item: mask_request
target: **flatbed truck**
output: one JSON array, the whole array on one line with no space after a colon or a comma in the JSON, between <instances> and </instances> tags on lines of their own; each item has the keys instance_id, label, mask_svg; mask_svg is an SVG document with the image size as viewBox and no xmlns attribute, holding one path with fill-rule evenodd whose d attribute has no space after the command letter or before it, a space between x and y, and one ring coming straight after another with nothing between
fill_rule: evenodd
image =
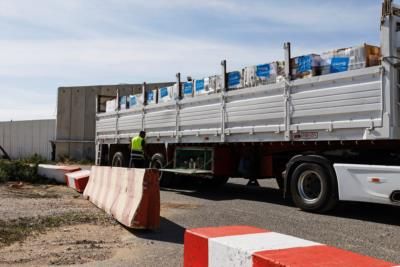
<instances>
[{"instance_id":1,"label":"flatbed truck","mask_svg":"<svg viewBox=\"0 0 400 267\"><path fill-rule=\"evenodd\" d=\"M381 43L382 63L378 66L295 80L291 80L291 62L290 43L285 44L285 67L286 79L281 82L236 90L226 90L227 77L226 62L222 63L223 90L218 93L173 101L107 113L97 112L96 135L97 165L128 166L130 139L144 129L147 133L146 155L150 158L149 167L160 169L163 174L160 183L167 185L172 177L168 173L196 176L210 181L210 185L217 186L225 183L229 177L243 177L252 181L269 178L276 179L285 197L290 196L298 207L306 211L323 212L334 208L338 201L353 201L386 204L400 206L400 49L400 7L389 0L383 2L381 25ZM177 85L181 85L179 75Z\"/></svg>"}]
</instances>

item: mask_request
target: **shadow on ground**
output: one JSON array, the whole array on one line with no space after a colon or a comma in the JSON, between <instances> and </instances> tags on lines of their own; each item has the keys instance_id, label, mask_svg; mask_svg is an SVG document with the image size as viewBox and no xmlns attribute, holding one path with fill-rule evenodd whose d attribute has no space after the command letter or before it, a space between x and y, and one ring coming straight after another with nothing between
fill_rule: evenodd
<instances>
[{"instance_id":1,"label":"shadow on ground","mask_svg":"<svg viewBox=\"0 0 400 267\"><path fill-rule=\"evenodd\" d=\"M229 183L218 189L206 189L188 180L188 181L172 188L164 188L161 190L166 191L175 192L182 195L214 201L225 201L238 199L252 201L262 202L290 207L297 209L294 205L290 198L284 199L281 191L275 188L265 187L251 187L241 184L232 183ZM334 210L324 215L327 216L339 217L365 221L391 225L400 226L400 207L366 203L340 202Z\"/></svg>"},{"instance_id":2,"label":"shadow on ground","mask_svg":"<svg viewBox=\"0 0 400 267\"><path fill-rule=\"evenodd\" d=\"M185 228L163 217L161 217L160 229L155 231L145 230L139 230L126 229L130 232L137 237L148 240L159 241L178 244L184 244L184 236Z\"/></svg>"}]
</instances>

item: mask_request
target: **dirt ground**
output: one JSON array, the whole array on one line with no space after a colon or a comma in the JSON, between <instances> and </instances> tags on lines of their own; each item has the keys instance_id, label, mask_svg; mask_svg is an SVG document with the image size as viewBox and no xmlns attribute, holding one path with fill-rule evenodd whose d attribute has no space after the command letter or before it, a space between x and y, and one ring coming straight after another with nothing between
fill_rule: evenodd
<instances>
[{"instance_id":1,"label":"dirt ground","mask_svg":"<svg viewBox=\"0 0 400 267\"><path fill-rule=\"evenodd\" d=\"M77 265L97 265L116 266L120 261L135 262L135 257L140 254L147 245L152 246L152 241L138 240L132 232L117 223L102 211L98 209L88 201L84 200L81 195L69 188L59 185L25 185L20 188L12 188L11 184L0 185L0 266L10 266ZM180 209L172 203L162 207L164 213L171 208Z\"/></svg>"}]
</instances>

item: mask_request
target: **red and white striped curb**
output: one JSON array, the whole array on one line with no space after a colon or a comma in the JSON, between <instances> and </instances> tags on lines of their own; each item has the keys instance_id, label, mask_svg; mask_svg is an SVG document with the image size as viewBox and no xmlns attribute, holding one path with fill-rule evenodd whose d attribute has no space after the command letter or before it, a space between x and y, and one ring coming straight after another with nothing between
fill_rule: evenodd
<instances>
[{"instance_id":1,"label":"red and white striped curb","mask_svg":"<svg viewBox=\"0 0 400 267\"><path fill-rule=\"evenodd\" d=\"M396 267L391 263L343 250L331 247L318 243L257 228L246 226L229 226L227 227L203 228L187 230L185 234L184 255L184 267L191 267L283 267L287 266L294 267Z\"/></svg>"},{"instance_id":2,"label":"red and white striped curb","mask_svg":"<svg viewBox=\"0 0 400 267\"><path fill-rule=\"evenodd\" d=\"M69 173L66 174L65 177L67 185L68 186L72 188L81 193L84 191L89 179L90 175L90 171L88 170L84 170L80 171Z\"/></svg>"}]
</instances>

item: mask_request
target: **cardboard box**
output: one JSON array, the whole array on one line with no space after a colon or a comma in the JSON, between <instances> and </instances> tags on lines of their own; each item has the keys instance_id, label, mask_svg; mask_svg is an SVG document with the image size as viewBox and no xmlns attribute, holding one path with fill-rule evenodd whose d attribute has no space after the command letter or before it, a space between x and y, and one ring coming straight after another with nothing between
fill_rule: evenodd
<instances>
[{"instance_id":1,"label":"cardboard box","mask_svg":"<svg viewBox=\"0 0 400 267\"><path fill-rule=\"evenodd\" d=\"M227 89L230 90L239 89L244 87L244 81L243 76L244 70L240 70L242 71L237 71L229 72L227 75Z\"/></svg>"},{"instance_id":2,"label":"cardboard box","mask_svg":"<svg viewBox=\"0 0 400 267\"><path fill-rule=\"evenodd\" d=\"M188 82L184 82L182 85L182 95L184 98L189 97L193 97L194 91L193 89L194 85L192 81Z\"/></svg>"},{"instance_id":3,"label":"cardboard box","mask_svg":"<svg viewBox=\"0 0 400 267\"><path fill-rule=\"evenodd\" d=\"M362 44L364 45L352 47L339 49L327 52L322 54L322 65L321 63L322 74L336 73L351 70L359 69L379 65L381 58L381 52L379 47L374 46L366 44Z\"/></svg>"},{"instance_id":4,"label":"cardboard box","mask_svg":"<svg viewBox=\"0 0 400 267\"><path fill-rule=\"evenodd\" d=\"M147 105L156 104L157 98L156 100L157 96L157 90L149 90L147 91L146 92L146 97Z\"/></svg>"},{"instance_id":5,"label":"cardboard box","mask_svg":"<svg viewBox=\"0 0 400 267\"><path fill-rule=\"evenodd\" d=\"M309 54L291 59L292 77L292 79L296 79L303 78L312 77L321 75L321 56L316 54Z\"/></svg>"},{"instance_id":6,"label":"cardboard box","mask_svg":"<svg viewBox=\"0 0 400 267\"><path fill-rule=\"evenodd\" d=\"M129 107L128 104L128 97L126 96L123 96L119 97L119 108L120 110L124 110L128 108Z\"/></svg>"},{"instance_id":7,"label":"cardboard box","mask_svg":"<svg viewBox=\"0 0 400 267\"><path fill-rule=\"evenodd\" d=\"M142 94L139 94L135 95L130 95L128 99L129 99L129 108L134 108L139 107L143 105L143 96Z\"/></svg>"},{"instance_id":8,"label":"cardboard box","mask_svg":"<svg viewBox=\"0 0 400 267\"><path fill-rule=\"evenodd\" d=\"M175 85L168 87L164 87L159 89L158 92L158 103L164 103L169 101L176 100L179 98L178 86L175 83Z\"/></svg>"},{"instance_id":9,"label":"cardboard box","mask_svg":"<svg viewBox=\"0 0 400 267\"><path fill-rule=\"evenodd\" d=\"M210 78L205 78L201 80L195 80L194 85L195 83L194 89L195 87L195 94L196 96L201 95L205 95L215 93L215 88L211 88L210 85Z\"/></svg>"},{"instance_id":10,"label":"cardboard box","mask_svg":"<svg viewBox=\"0 0 400 267\"><path fill-rule=\"evenodd\" d=\"M221 75L213 75L215 76L211 76L208 78L209 82L209 91L214 92L221 92L223 88L223 79Z\"/></svg>"},{"instance_id":11,"label":"cardboard box","mask_svg":"<svg viewBox=\"0 0 400 267\"><path fill-rule=\"evenodd\" d=\"M114 99L106 101L106 112L115 112L117 108L117 103L116 99Z\"/></svg>"},{"instance_id":12,"label":"cardboard box","mask_svg":"<svg viewBox=\"0 0 400 267\"><path fill-rule=\"evenodd\" d=\"M281 64L277 62L272 62L274 63L270 63L253 66L247 67L244 70L244 87L252 87L261 85L268 84L276 83L278 75L282 72L281 70L282 66Z\"/></svg>"}]
</instances>

